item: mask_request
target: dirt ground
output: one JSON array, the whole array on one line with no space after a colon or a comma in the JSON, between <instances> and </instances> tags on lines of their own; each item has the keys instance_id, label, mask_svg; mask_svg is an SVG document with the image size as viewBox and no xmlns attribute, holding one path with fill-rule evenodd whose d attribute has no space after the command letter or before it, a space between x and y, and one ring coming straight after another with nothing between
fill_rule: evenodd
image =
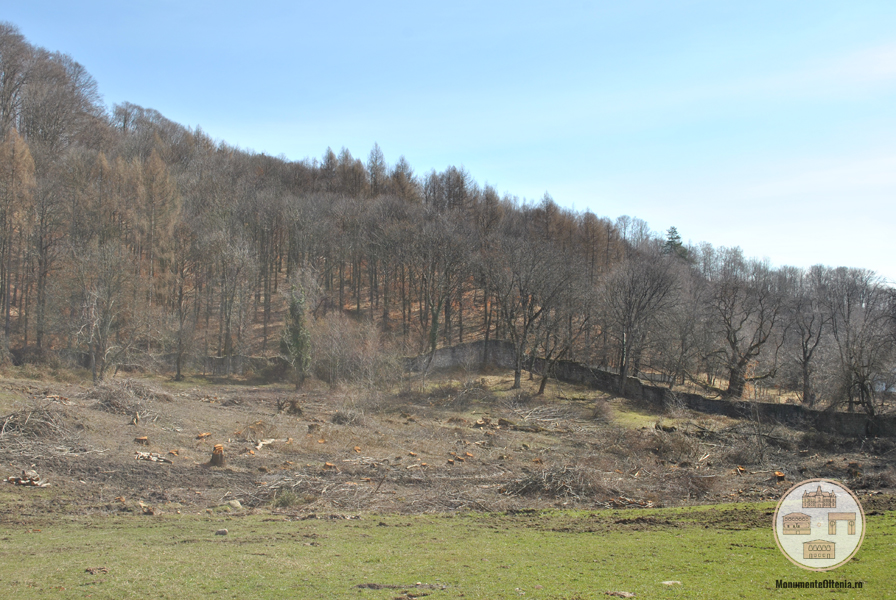
<instances>
[{"instance_id":1,"label":"dirt ground","mask_svg":"<svg viewBox=\"0 0 896 600\"><path fill-rule=\"evenodd\" d=\"M113 513L117 512L286 511L301 517L368 512L428 513L472 510L518 514L550 507L587 509L678 506L778 499L792 484L808 478L837 478L856 491L866 511L894 510L896 439L849 440L775 424L708 416L671 407L660 413L590 390L565 385L544 398L533 397L535 381L521 392L509 389L511 374L466 375L446 372L424 382L413 379L390 391L349 388L330 389L313 381L299 393L284 385L252 385L245 382L194 380L178 384L162 379L115 379L99 387L15 379L0 379L0 479L22 477L23 471L34 470L48 486L0 484L1 521L23 522L48 515ZM741 527L769 516L753 511L718 511L716 527ZM630 528L672 526L647 518L619 520L614 526ZM209 465L215 445L223 445L224 466Z\"/></svg>"}]
</instances>

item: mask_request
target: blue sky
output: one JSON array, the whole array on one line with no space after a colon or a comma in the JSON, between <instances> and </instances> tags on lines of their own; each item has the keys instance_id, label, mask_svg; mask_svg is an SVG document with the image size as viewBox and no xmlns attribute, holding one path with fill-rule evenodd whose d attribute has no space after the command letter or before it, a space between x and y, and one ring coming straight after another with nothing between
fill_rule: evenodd
<instances>
[{"instance_id":1,"label":"blue sky","mask_svg":"<svg viewBox=\"0 0 896 600\"><path fill-rule=\"evenodd\" d=\"M843 265L869 268L896 282L896 2L761 1L747 2L656 1L531 3L523 2L276 2L182 1L78 2L32 0L0 8L0 19L16 24L31 43L71 54L96 78L107 105L125 101L156 109L171 119L241 147L293 159L320 157L329 145L337 152L344 146L364 161L376 141L392 164L403 154L419 174L461 164L480 182L525 199L539 200L547 190L559 204L613 218L626 214L644 219L657 232L675 225L685 240L742 247L748 256L768 257L774 265Z\"/></svg>"}]
</instances>

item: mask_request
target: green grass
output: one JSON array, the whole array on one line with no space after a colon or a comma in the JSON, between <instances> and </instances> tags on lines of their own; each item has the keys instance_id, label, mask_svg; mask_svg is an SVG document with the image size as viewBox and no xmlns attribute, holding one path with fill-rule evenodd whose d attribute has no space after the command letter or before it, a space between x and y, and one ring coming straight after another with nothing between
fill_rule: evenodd
<instances>
[{"instance_id":1,"label":"green grass","mask_svg":"<svg viewBox=\"0 0 896 600\"><path fill-rule=\"evenodd\" d=\"M673 425L676 420L643 410L631 407L625 404L614 404L612 408L612 419L614 424L631 429L652 428L660 421L667 425Z\"/></svg>"},{"instance_id":2,"label":"green grass","mask_svg":"<svg viewBox=\"0 0 896 600\"><path fill-rule=\"evenodd\" d=\"M806 581L821 579L864 581L863 591L825 592L823 598L896 598L892 577L896 512L868 517L868 532L857 558L832 573L815 574L788 563L775 546L770 525L739 525L737 511L759 509L761 515L773 510L771 503L753 506L737 505L700 509L662 509L638 511L551 512L517 515L362 516L360 520L292 520L283 515L139 515L66 518L47 523L11 524L7 516L0 526L0 589L7 598L348 598L383 599L428 594L428 598L604 598L607 590L634 592L637 598L800 598L813 595L817 590L775 590L775 580ZM734 516L724 527L703 528L705 519L727 514ZM400 587L378 589L358 588L359 583ZM109 573L88 574L86 568L105 567ZM213 535L218 528L229 528L228 536ZM643 524L651 519L665 521L667 525ZM664 586L666 580L682 581L682 585ZM445 589L414 586L418 582Z\"/></svg>"}]
</instances>

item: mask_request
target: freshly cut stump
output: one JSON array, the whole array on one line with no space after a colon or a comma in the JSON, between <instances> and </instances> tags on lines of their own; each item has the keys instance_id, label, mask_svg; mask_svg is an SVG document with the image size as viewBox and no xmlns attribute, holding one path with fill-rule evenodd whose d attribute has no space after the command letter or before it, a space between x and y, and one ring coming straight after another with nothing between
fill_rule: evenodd
<instances>
[{"instance_id":1,"label":"freshly cut stump","mask_svg":"<svg viewBox=\"0 0 896 600\"><path fill-rule=\"evenodd\" d=\"M218 467L222 467L225 465L224 448L223 444L216 444L214 447L211 459L209 463L210 466Z\"/></svg>"}]
</instances>

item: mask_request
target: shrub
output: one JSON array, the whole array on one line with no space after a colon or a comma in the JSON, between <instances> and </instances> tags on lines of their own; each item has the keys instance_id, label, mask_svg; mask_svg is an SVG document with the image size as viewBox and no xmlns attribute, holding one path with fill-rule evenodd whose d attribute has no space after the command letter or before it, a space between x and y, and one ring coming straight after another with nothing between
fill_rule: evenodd
<instances>
[{"instance_id":1,"label":"shrub","mask_svg":"<svg viewBox=\"0 0 896 600\"><path fill-rule=\"evenodd\" d=\"M292 490L281 490L273 497L271 504L273 508L288 508L305 503L304 499Z\"/></svg>"},{"instance_id":2,"label":"shrub","mask_svg":"<svg viewBox=\"0 0 896 600\"><path fill-rule=\"evenodd\" d=\"M598 399L595 403L590 416L592 420L605 423L612 422L613 416L613 409L609 402L605 399Z\"/></svg>"},{"instance_id":3,"label":"shrub","mask_svg":"<svg viewBox=\"0 0 896 600\"><path fill-rule=\"evenodd\" d=\"M400 358L391 345L382 339L379 330L371 323L357 323L340 313L334 313L317 321L311 326L312 345L314 349L311 368L318 378L332 385L342 382L356 382L372 388L379 387L390 383L397 379L402 370Z\"/></svg>"},{"instance_id":4,"label":"shrub","mask_svg":"<svg viewBox=\"0 0 896 600\"><path fill-rule=\"evenodd\" d=\"M668 432L660 430L655 430L654 434L655 444L654 451L660 456L668 460L679 462L686 460L694 459L699 451L699 443L690 437L677 431Z\"/></svg>"},{"instance_id":5,"label":"shrub","mask_svg":"<svg viewBox=\"0 0 896 600\"><path fill-rule=\"evenodd\" d=\"M362 425L364 421L364 415L359 411L352 409L341 409L336 412L331 419L331 422L338 425Z\"/></svg>"}]
</instances>

